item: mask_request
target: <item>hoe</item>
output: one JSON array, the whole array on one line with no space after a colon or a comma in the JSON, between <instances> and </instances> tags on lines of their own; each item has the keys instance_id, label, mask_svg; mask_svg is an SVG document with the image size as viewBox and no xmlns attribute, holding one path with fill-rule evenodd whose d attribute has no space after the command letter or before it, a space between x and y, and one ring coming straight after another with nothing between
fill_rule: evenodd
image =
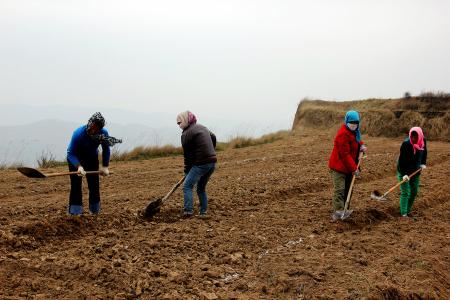
<instances>
[{"instance_id":1,"label":"hoe","mask_svg":"<svg viewBox=\"0 0 450 300\"><path fill-rule=\"evenodd\" d=\"M379 191L375 190L371 193L370 197L375 200L382 201L386 201L388 200L387 195L397 188L399 186L405 182L406 182L406 180L402 180L395 185L382 195ZM419 169L413 172L412 174L408 175L410 178L417 174L420 170L421 172L421 168L419 168Z\"/></svg>"}]
</instances>

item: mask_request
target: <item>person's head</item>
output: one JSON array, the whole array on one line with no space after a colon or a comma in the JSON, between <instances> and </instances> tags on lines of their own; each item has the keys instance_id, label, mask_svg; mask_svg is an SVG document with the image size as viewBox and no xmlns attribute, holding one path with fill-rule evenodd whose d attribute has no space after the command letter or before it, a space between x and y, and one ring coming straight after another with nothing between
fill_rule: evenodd
<instances>
[{"instance_id":1,"label":"person's head","mask_svg":"<svg viewBox=\"0 0 450 300\"><path fill-rule=\"evenodd\" d=\"M195 124L197 121L195 115L189 111L186 111L179 114L178 115L176 121L177 119L177 125L183 130L190 126L191 124Z\"/></svg>"},{"instance_id":2,"label":"person's head","mask_svg":"<svg viewBox=\"0 0 450 300\"><path fill-rule=\"evenodd\" d=\"M88 134L90 135L94 135L99 133L101 129L105 126L105 120L103 116L102 116L100 112L97 112L93 114L88 121L86 129Z\"/></svg>"},{"instance_id":3,"label":"person's head","mask_svg":"<svg viewBox=\"0 0 450 300\"><path fill-rule=\"evenodd\" d=\"M411 144L414 145L418 145L421 149L423 145L423 141L424 137L422 129L419 127L412 127L409 132L409 136Z\"/></svg>"},{"instance_id":4,"label":"person's head","mask_svg":"<svg viewBox=\"0 0 450 300\"><path fill-rule=\"evenodd\" d=\"M345 118L345 123L348 128L353 131L357 130L358 126L359 128L360 118L358 112L354 111L355 110L351 110L347 112Z\"/></svg>"}]
</instances>

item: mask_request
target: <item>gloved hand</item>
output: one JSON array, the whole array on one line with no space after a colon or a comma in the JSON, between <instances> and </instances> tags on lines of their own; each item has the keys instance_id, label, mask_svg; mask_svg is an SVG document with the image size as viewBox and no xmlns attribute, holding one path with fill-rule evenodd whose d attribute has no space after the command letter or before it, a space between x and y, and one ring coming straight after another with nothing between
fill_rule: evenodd
<instances>
[{"instance_id":1,"label":"gloved hand","mask_svg":"<svg viewBox=\"0 0 450 300\"><path fill-rule=\"evenodd\" d=\"M403 181L408 182L410 179L408 175L404 175L403 177Z\"/></svg>"},{"instance_id":2,"label":"gloved hand","mask_svg":"<svg viewBox=\"0 0 450 300\"><path fill-rule=\"evenodd\" d=\"M109 171L108 167L104 167L104 166L100 168L100 175L104 176L108 176L109 175Z\"/></svg>"},{"instance_id":3,"label":"gloved hand","mask_svg":"<svg viewBox=\"0 0 450 300\"><path fill-rule=\"evenodd\" d=\"M420 167L422 170L426 169L426 165L422 164L421 163Z\"/></svg>"},{"instance_id":4,"label":"gloved hand","mask_svg":"<svg viewBox=\"0 0 450 300\"><path fill-rule=\"evenodd\" d=\"M361 145L360 150L360 152L366 153L367 151L367 145L366 147L363 143L363 145Z\"/></svg>"},{"instance_id":5,"label":"gloved hand","mask_svg":"<svg viewBox=\"0 0 450 300\"><path fill-rule=\"evenodd\" d=\"M355 177L359 177L360 175L360 170L357 170L353 172L353 174Z\"/></svg>"},{"instance_id":6,"label":"gloved hand","mask_svg":"<svg viewBox=\"0 0 450 300\"><path fill-rule=\"evenodd\" d=\"M80 165L78 168L78 173L77 175L81 177L84 177L86 174L86 172L82 166Z\"/></svg>"}]
</instances>

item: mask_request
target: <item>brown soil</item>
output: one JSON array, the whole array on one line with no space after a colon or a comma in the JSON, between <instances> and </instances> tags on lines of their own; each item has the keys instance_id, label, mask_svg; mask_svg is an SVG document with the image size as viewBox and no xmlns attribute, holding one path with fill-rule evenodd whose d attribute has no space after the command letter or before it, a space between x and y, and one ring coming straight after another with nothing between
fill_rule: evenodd
<instances>
[{"instance_id":1,"label":"brown soil","mask_svg":"<svg viewBox=\"0 0 450 300\"><path fill-rule=\"evenodd\" d=\"M375 202L368 197L374 189L385 191L396 183L394 170L401 139L367 138L369 153L363 164L362 178L356 182L352 206L354 213L346 222L331 222L331 185L327 164L334 134L310 132L296 135L271 144L221 152L218 167L208 187L210 196L209 219L181 219L180 214L182 197L179 189L166 203L153 220L145 221L138 216L152 198L164 196L182 175L182 157L176 157L134 162L111 163L115 174L101 181L103 211L99 217L84 216L75 219L65 215L70 182L67 177L29 179L13 170L0 171L0 297L5 299L228 299L450 299L450 196L450 144L442 142L429 142L428 168L422 176L421 192L414 204L414 219L401 220L398 215L398 191L393 192L388 203Z\"/></svg>"}]
</instances>

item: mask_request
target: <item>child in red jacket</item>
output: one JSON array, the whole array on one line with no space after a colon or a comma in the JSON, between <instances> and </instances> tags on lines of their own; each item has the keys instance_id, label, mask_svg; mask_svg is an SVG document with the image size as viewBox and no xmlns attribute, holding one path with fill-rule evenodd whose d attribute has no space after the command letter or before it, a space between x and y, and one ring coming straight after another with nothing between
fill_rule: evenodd
<instances>
[{"instance_id":1,"label":"child in red jacket","mask_svg":"<svg viewBox=\"0 0 450 300\"><path fill-rule=\"evenodd\" d=\"M358 112L351 110L346 113L345 122L339 130L334 140L334 146L328 164L334 188L333 199L333 211L344 210L345 201L348 194L353 173L354 174L359 176L359 170L357 170L358 157L359 151L366 152L367 148L361 139L360 128L360 118Z\"/></svg>"}]
</instances>

